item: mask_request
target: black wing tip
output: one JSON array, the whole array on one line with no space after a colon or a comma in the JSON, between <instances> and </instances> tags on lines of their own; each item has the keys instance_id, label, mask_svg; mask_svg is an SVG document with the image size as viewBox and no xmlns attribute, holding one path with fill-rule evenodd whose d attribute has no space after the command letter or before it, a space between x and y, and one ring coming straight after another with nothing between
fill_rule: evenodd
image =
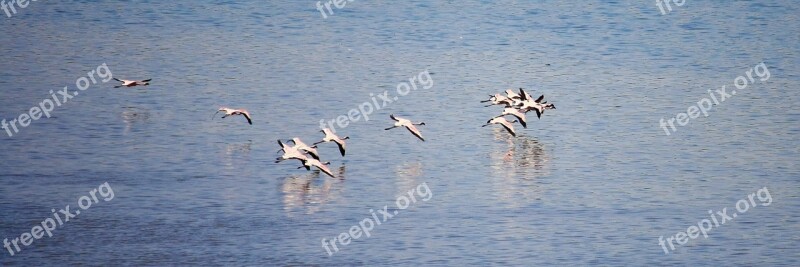
<instances>
[{"instance_id":1,"label":"black wing tip","mask_svg":"<svg viewBox=\"0 0 800 267\"><path fill-rule=\"evenodd\" d=\"M341 154L343 156L345 156L346 152L344 148L341 144L337 143L338 146Z\"/></svg>"},{"instance_id":2,"label":"black wing tip","mask_svg":"<svg viewBox=\"0 0 800 267\"><path fill-rule=\"evenodd\" d=\"M511 129L507 127L504 124L503 126L512 136L516 137L516 136L515 132Z\"/></svg>"}]
</instances>

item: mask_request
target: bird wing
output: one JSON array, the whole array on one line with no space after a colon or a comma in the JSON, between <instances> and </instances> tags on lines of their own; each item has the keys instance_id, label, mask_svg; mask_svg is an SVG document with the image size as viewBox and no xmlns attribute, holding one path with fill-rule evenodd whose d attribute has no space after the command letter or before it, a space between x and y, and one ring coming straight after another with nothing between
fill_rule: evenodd
<instances>
[{"instance_id":1,"label":"bird wing","mask_svg":"<svg viewBox=\"0 0 800 267\"><path fill-rule=\"evenodd\" d=\"M125 83L124 82L124 81L114 77L113 79L117 81Z\"/></svg>"},{"instance_id":2,"label":"bird wing","mask_svg":"<svg viewBox=\"0 0 800 267\"><path fill-rule=\"evenodd\" d=\"M279 140L277 140L278 144L280 145L282 150L284 150L285 153L285 148L288 147Z\"/></svg>"},{"instance_id":3,"label":"bird wing","mask_svg":"<svg viewBox=\"0 0 800 267\"><path fill-rule=\"evenodd\" d=\"M534 101L537 103L538 103L543 100L544 96L545 95L542 95Z\"/></svg>"},{"instance_id":4,"label":"bird wing","mask_svg":"<svg viewBox=\"0 0 800 267\"><path fill-rule=\"evenodd\" d=\"M411 133L420 139L420 140L425 141L418 129L412 124L410 124L405 126Z\"/></svg>"},{"instance_id":5,"label":"bird wing","mask_svg":"<svg viewBox=\"0 0 800 267\"><path fill-rule=\"evenodd\" d=\"M500 123L512 136L516 137L516 135L512 125L507 121L504 121Z\"/></svg>"},{"instance_id":6,"label":"bird wing","mask_svg":"<svg viewBox=\"0 0 800 267\"><path fill-rule=\"evenodd\" d=\"M392 114L390 114L390 118L396 121L399 121L399 119L398 119Z\"/></svg>"},{"instance_id":7,"label":"bird wing","mask_svg":"<svg viewBox=\"0 0 800 267\"><path fill-rule=\"evenodd\" d=\"M147 79L145 80L140 81L142 82L146 82L144 83L149 82L153 79Z\"/></svg>"},{"instance_id":8,"label":"bird wing","mask_svg":"<svg viewBox=\"0 0 800 267\"><path fill-rule=\"evenodd\" d=\"M339 139L335 140L335 142L337 145L342 156L345 156L345 151L346 145L343 140L338 140Z\"/></svg>"},{"instance_id":9,"label":"bird wing","mask_svg":"<svg viewBox=\"0 0 800 267\"><path fill-rule=\"evenodd\" d=\"M328 128L324 128L322 131L325 136L323 139L324 142L328 142L326 141L324 140L326 140L330 137L329 136L333 135L333 132Z\"/></svg>"},{"instance_id":10,"label":"bird wing","mask_svg":"<svg viewBox=\"0 0 800 267\"><path fill-rule=\"evenodd\" d=\"M320 159L318 154L316 150L309 148L305 148L304 151L305 151L315 159L319 160Z\"/></svg>"},{"instance_id":11,"label":"bird wing","mask_svg":"<svg viewBox=\"0 0 800 267\"><path fill-rule=\"evenodd\" d=\"M524 114L519 112L515 110L511 115L515 116L523 127L526 128L527 128L527 126L526 119Z\"/></svg>"},{"instance_id":12,"label":"bird wing","mask_svg":"<svg viewBox=\"0 0 800 267\"><path fill-rule=\"evenodd\" d=\"M528 94L523 90L523 88L518 89L520 90L520 96L522 100L527 100L528 98L527 99Z\"/></svg>"},{"instance_id":13,"label":"bird wing","mask_svg":"<svg viewBox=\"0 0 800 267\"><path fill-rule=\"evenodd\" d=\"M519 95L518 95L510 89L507 89L505 92L508 97L510 98L519 97Z\"/></svg>"},{"instance_id":14,"label":"bird wing","mask_svg":"<svg viewBox=\"0 0 800 267\"><path fill-rule=\"evenodd\" d=\"M526 118L524 114L517 109L513 108L506 108L503 113L504 114L511 115L515 117L519 120L521 125L523 125L524 128L527 128L526 123Z\"/></svg>"},{"instance_id":15,"label":"bird wing","mask_svg":"<svg viewBox=\"0 0 800 267\"><path fill-rule=\"evenodd\" d=\"M316 167L323 172L332 177L335 178L335 176L328 167L320 162L319 164L315 164Z\"/></svg>"},{"instance_id":16,"label":"bird wing","mask_svg":"<svg viewBox=\"0 0 800 267\"><path fill-rule=\"evenodd\" d=\"M247 119L247 120L250 125L252 125L252 121L250 116L248 112L246 111L244 111L240 113Z\"/></svg>"}]
</instances>

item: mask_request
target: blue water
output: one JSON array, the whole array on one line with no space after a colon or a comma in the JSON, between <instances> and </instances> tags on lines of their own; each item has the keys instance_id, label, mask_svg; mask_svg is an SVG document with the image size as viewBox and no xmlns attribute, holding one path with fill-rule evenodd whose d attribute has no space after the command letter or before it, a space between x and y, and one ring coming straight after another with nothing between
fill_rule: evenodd
<instances>
[{"instance_id":1,"label":"blue water","mask_svg":"<svg viewBox=\"0 0 800 267\"><path fill-rule=\"evenodd\" d=\"M105 63L117 79L153 79L151 86L113 89L117 82L100 80L52 112L52 117L38 119L11 137L0 131L0 238L15 239L69 204L74 213L80 198L107 181L115 198L99 201L52 232L12 255L2 247L0 266L115 265L144 266L203 265L261 266L266 265L518 265L800 265L799 187L800 115L797 110L800 66L800 11L794 1L687 1L663 16L653 1L390 1L353 1L324 19L312 1L135 1L36 1L7 18L0 10L0 119L13 120L66 86L75 92L75 81ZM338 132L347 139L347 156L341 158L335 144L320 144L320 152L338 178L300 169L295 161L276 163L277 139L301 138L309 143L320 140L319 120L335 119L385 91L395 96L395 86L428 70L434 86L413 91ZM558 106L531 122L512 139L500 126L479 127L502 109L479 104L487 95L520 86ZM724 85L733 89L733 80L763 61L772 76L752 84L667 137L658 122L673 117ZM658 242L709 218L708 211L735 210L736 202L766 186L772 204L757 206L666 254ZM384 207L400 213L329 256L320 240L331 240ZM391 113L427 124L419 127L427 142L419 141L402 128L386 131ZM252 127L240 117L210 119L219 106L246 107L253 115ZM397 210L396 198L425 184L431 198Z\"/></svg>"}]
</instances>

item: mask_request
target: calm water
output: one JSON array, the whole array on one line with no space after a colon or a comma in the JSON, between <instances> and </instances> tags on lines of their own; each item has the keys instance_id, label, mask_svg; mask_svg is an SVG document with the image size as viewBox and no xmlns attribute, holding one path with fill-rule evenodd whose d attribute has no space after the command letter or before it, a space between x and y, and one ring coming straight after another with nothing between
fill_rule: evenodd
<instances>
[{"instance_id":1,"label":"calm water","mask_svg":"<svg viewBox=\"0 0 800 267\"><path fill-rule=\"evenodd\" d=\"M800 11L793 1L691 1L662 16L653 1L566 3L559 1L393 1L389 2L353 1L324 20L312 1L251 1L216 3L209 1L142 1L134 3L111 1L37 1L0 20L0 116L11 121L66 85L75 91L75 81L104 62L118 79L154 78L150 87L112 89L116 82L98 83L12 137L0 134L0 238L15 239L67 205L76 211L78 199L108 181L115 198L100 202L11 257L7 250L0 252L0 265L248 265L720 265L800 265L800 250L799 135ZM347 157L341 158L334 144L320 144L320 152L338 178L296 169L297 162L274 163L278 140L298 136L308 142L320 140L319 119L334 119L381 93L427 69L432 74L433 88L414 91L338 132L349 136ZM488 94L524 86L557 106L512 138L499 127L478 127L502 109L478 103ZM757 81L668 137L657 122L672 117L734 79L762 61L772 74L766 82ZM658 236L669 237L709 217L708 210L734 209L736 202L766 186L774 202L756 207L665 255ZM418 202L350 244L329 257L320 240L335 238L386 205L394 211L396 198L423 183L430 188L430 200ZM428 124L420 128L427 141L422 143L402 129L389 130L391 113ZM242 117L210 120L218 106L245 107L254 115L254 125L247 125Z\"/></svg>"}]
</instances>

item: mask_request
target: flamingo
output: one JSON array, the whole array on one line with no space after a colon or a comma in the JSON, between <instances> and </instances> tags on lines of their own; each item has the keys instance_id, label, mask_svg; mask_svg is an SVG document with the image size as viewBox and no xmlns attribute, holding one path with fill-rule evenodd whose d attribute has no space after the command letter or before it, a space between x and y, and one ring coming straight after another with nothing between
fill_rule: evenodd
<instances>
[{"instance_id":1,"label":"flamingo","mask_svg":"<svg viewBox=\"0 0 800 267\"><path fill-rule=\"evenodd\" d=\"M296 137L288 141L294 143L294 148L300 151L301 151L305 152L310 155L314 158L318 160L319 160L319 155L316 146L309 146L300 140L300 139Z\"/></svg>"},{"instance_id":2,"label":"flamingo","mask_svg":"<svg viewBox=\"0 0 800 267\"><path fill-rule=\"evenodd\" d=\"M503 104L506 106L510 106L514 104L514 100L500 94L496 94L494 95L490 95L490 99L481 101L482 102L480 103L491 102L491 104L484 106L487 107L494 105L498 105Z\"/></svg>"},{"instance_id":3,"label":"flamingo","mask_svg":"<svg viewBox=\"0 0 800 267\"><path fill-rule=\"evenodd\" d=\"M235 109L223 107L220 107L218 111L213 115L215 115L220 112L224 112L226 114L221 118L225 118L229 116L237 115L241 115L245 117L250 125L252 125L252 121L249 112L243 109ZM212 118L213 120L213 116L212 114Z\"/></svg>"},{"instance_id":4,"label":"flamingo","mask_svg":"<svg viewBox=\"0 0 800 267\"><path fill-rule=\"evenodd\" d=\"M326 174L334 178L335 178L334 174L331 171L326 165L330 165L330 162L325 162L323 163L316 159L308 158L304 160L303 161L303 166L297 167L299 168L297 169L305 167L308 171L309 169L310 171L311 167L315 167Z\"/></svg>"},{"instance_id":5,"label":"flamingo","mask_svg":"<svg viewBox=\"0 0 800 267\"><path fill-rule=\"evenodd\" d=\"M421 135L420 131L414 126L417 125L425 125L424 121L417 124L413 123L409 120L403 118L397 117L395 117L392 113L389 117L395 120L394 126L385 129L385 130L389 130L398 127L404 127L410 131L411 133L424 142L425 141Z\"/></svg>"},{"instance_id":6,"label":"flamingo","mask_svg":"<svg viewBox=\"0 0 800 267\"><path fill-rule=\"evenodd\" d=\"M503 117L502 116L498 116L491 119L484 125L482 127L488 126L492 124L499 124L503 126L512 136L516 137L516 134L512 124L513 123L517 122L517 120L510 121L510 122Z\"/></svg>"},{"instance_id":7,"label":"flamingo","mask_svg":"<svg viewBox=\"0 0 800 267\"><path fill-rule=\"evenodd\" d=\"M152 79L148 79L139 81L129 80L123 80L115 78L113 78L113 79L122 83L122 85L115 86L114 88L124 87L128 87L139 86L139 85L143 86L147 86Z\"/></svg>"},{"instance_id":8,"label":"flamingo","mask_svg":"<svg viewBox=\"0 0 800 267\"><path fill-rule=\"evenodd\" d=\"M302 161L308 160L308 156L307 158L300 150L296 148L283 143L279 139L277 143L281 146L281 150L278 151L284 151L284 154L280 157L276 159L276 163L278 163L285 160L292 159L296 159Z\"/></svg>"},{"instance_id":9,"label":"flamingo","mask_svg":"<svg viewBox=\"0 0 800 267\"><path fill-rule=\"evenodd\" d=\"M325 136L322 141L314 143L313 145L315 146L318 144L328 142L334 142L338 145L339 149L340 152L342 156L345 156L345 152L346 146L345 140L349 139L348 135L343 138L341 138L334 133L329 128L325 128L319 132L324 132Z\"/></svg>"}]
</instances>

